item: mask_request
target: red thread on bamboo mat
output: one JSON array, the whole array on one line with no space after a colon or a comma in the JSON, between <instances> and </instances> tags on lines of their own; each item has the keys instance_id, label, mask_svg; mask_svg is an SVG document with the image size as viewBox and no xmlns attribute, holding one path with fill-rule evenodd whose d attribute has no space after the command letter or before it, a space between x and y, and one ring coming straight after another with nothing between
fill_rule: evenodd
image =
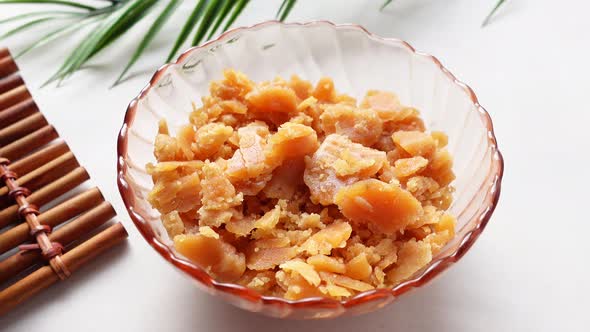
<instances>
[{"instance_id":1,"label":"red thread on bamboo mat","mask_svg":"<svg viewBox=\"0 0 590 332\"><path fill-rule=\"evenodd\" d=\"M10 164L10 160L6 158L0 158L0 177L5 183L9 190L9 196L16 201L19 206L18 215L27 222L31 233L35 238L38 243L18 246L21 251L36 250L40 250L43 257L49 264L58 277L63 280L67 278L72 274L61 258L64 248L60 243L50 241L48 235L51 231L50 227L40 224L37 218L39 212L38 208L34 204L30 204L25 198L31 193L27 188L18 185L16 182L18 176L15 172L8 170L8 165Z\"/></svg>"}]
</instances>

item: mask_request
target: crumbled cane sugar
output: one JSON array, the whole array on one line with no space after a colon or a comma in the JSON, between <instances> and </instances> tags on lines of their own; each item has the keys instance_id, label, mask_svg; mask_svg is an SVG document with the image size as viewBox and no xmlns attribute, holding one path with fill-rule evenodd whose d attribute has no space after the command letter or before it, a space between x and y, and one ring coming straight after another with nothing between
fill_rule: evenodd
<instances>
[{"instance_id":1,"label":"crumbled cane sugar","mask_svg":"<svg viewBox=\"0 0 590 332\"><path fill-rule=\"evenodd\" d=\"M155 184L148 198L153 207L160 211L163 224L179 253L200 266L218 280L240 284L264 294L293 300L319 296L343 299L371 289L395 286L425 266L454 236L455 218L445 211L452 201L452 157L446 149L448 138L443 132L427 132L417 109L403 105L394 93L370 90L359 104L354 98L337 92L331 79L323 78L314 86L294 75L289 81L280 78L256 84L241 73L226 69L223 80L211 82L209 93L189 116L189 123L172 135L165 121L160 122L153 153L159 163L146 166Z\"/></svg>"}]
</instances>

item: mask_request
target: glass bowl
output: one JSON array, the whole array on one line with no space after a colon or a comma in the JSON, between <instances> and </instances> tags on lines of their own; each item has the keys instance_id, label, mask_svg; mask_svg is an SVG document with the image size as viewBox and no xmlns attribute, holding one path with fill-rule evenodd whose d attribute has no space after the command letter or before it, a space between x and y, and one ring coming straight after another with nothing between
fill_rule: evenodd
<instances>
[{"instance_id":1,"label":"glass bowl","mask_svg":"<svg viewBox=\"0 0 590 332\"><path fill-rule=\"evenodd\" d=\"M503 170L503 161L497 146L490 116L479 104L473 91L454 77L435 57L417 52L405 41L375 36L358 25L336 25L326 21L286 24L271 21L229 31L216 39L184 52L176 62L162 66L142 91L129 105L118 140L118 184L121 195L131 218L145 239L161 256L194 280L200 287L238 307L274 317L308 319L326 318L364 313L381 308L412 288L424 285L462 257L473 244L488 223L498 201ZM187 121L192 102L200 103L201 96L207 95L209 82L221 78L224 68L233 68L243 72L256 81L271 79L278 75L289 78L293 73L314 82L323 76L332 77L338 90L360 99L369 88L396 92L404 104L416 107L420 110L428 129L444 131L450 136L448 148L454 157L454 170L456 174L454 202L449 210L458 220L456 236L428 265L409 279L393 288L368 291L344 301L316 298L294 301L265 296L239 285L219 282L213 279L202 269L176 254L156 211L145 199L153 183L145 169L146 163L155 161L152 151L159 120L166 117L172 132Z\"/></svg>"}]
</instances>

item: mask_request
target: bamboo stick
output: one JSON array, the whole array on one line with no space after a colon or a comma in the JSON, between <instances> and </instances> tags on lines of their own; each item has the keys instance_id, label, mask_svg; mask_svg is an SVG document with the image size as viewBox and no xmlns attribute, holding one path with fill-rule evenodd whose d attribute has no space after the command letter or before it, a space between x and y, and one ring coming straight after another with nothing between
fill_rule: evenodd
<instances>
[{"instance_id":1,"label":"bamboo stick","mask_svg":"<svg viewBox=\"0 0 590 332\"><path fill-rule=\"evenodd\" d=\"M48 124L44 116L40 113L35 113L9 126L2 129L0 127L0 146L5 145L26 135Z\"/></svg>"},{"instance_id":2,"label":"bamboo stick","mask_svg":"<svg viewBox=\"0 0 590 332\"><path fill-rule=\"evenodd\" d=\"M50 241L59 243L66 246L78 239L89 233L96 228L105 223L116 215L116 214L110 203L105 201L99 205L58 229L48 236ZM5 282L28 268L44 260L40 251L34 251L20 251L0 262L0 283Z\"/></svg>"},{"instance_id":3,"label":"bamboo stick","mask_svg":"<svg viewBox=\"0 0 590 332\"><path fill-rule=\"evenodd\" d=\"M18 68L12 57L8 55L9 56L0 57L0 78L7 76L13 73L18 71Z\"/></svg>"},{"instance_id":4,"label":"bamboo stick","mask_svg":"<svg viewBox=\"0 0 590 332\"><path fill-rule=\"evenodd\" d=\"M94 187L83 192L42 213L38 217L40 225L47 225L53 228L90 209L100 204L104 199L98 188ZM0 255L32 238L29 233L29 228L28 223L24 222L0 234Z\"/></svg>"},{"instance_id":5,"label":"bamboo stick","mask_svg":"<svg viewBox=\"0 0 590 332\"><path fill-rule=\"evenodd\" d=\"M69 149L67 145L64 141L60 141L55 144L52 144L45 147L36 152L31 154L24 158L12 162L8 167L8 169L16 173L20 176L23 176L47 163L63 154L67 153Z\"/></svg>"},{"instance_id":6,"label":"bamboo stick","mask_svg":"<svg viewBox=\"0 0 590 332\"><path fill-rule=\"evenodd\" d=\"M89 179L89 175L83 167L78 167L63 177L47 185L30 195L27 200L30 204L34 204L40 207L49 202L55 199ZM18 220L18 210L19 206L16 204L0 211L0 228L4 227Z\"/></svg>"},{"instance_id":7,"label":"bamboo stick","mask_svg":"<svg viewBox=\"0 0 590 332\"><path fill-rule=\"evenodd\" d=\"M10 75L3 78L0 78L0 94L2 94L12 89L25 84L21 76L17 73L14 73Z\"/></svg>"},{"instance_id":8,"label":"bamboo stick","mask_svg":"<svg viewBox=\"0 0 590 332\"><path fill-rule=\"evenodd\" d=\"M23 176L19 176L16 182L19 186L25 187L32 192L49 183L58 179L79 166L79 165L72 152L69 152L51 161ZM9 188L5 186L0 188L0 209L10 205L13 203L12 199L8 196Z\"/></svg>"},{"instance_id":9,"label":"bamboo stick","mask_svg":"<svg viewBox=\"0 0 590 332\"><path fill-rule=\"evenodd\" d=\"M72 273L77 270L87 262L95 258L96 256L124 240L128 235L124 228L120 223L116 223L85 242L79 245L68 252L61 256L63 261ZM44 266L6 289L0 292L0 315L4 314L17 305L23 302L53 284L60 280L49 266Z\"/></svg>"},{"instance_id":10,"label":"bamboo stick","mask_svg":"<svg viewBox=\"0 0 590 332\"><path fill-rule=\"evenodd\" d=\"M25 85L22 85L0 94L0 109L5 109L13 105L32 97L29 92Z\"/></svg>"},{"instance_id":11,"label":"bamboo stick","mask_svg":"<svg viewBox=\"0 0 590 332\"><path fill-rule=\"evenodd\" d=\"M47 125L40 129L7 145L0 148L0 156L12 160L16 160L23 157L27 154L47 144L58 137L58 135L53 126Z\"/></svg>"},{"instance_id":12,"label":"bamboo stick","mask_svg":"<svg viewBox=\"0 0 590 332\"><path fill-rule=\"evenodd\" d=\"M30 98L11 106L5 110L0 109L0 127L5 127L34 113L39 111L38 107L32 99Z\"/></svg>"}]
</instances>

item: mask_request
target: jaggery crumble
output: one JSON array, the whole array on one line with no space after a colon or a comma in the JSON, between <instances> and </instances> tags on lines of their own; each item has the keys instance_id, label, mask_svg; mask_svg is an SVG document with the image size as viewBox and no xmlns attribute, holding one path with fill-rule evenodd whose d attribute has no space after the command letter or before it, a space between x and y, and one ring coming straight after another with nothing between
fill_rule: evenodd
<instances>
[{"instance_id":1,"label":"jaggery crumble","mask_svg":"<svg viewBox=\"0 0 590 332\"><path fill-rule=\"evenodd\" d=\"M452 157L446 149L448 138L443 132L427 132L418 110L404 105L394 93L370 90L359 104L353 97L336 92L332 79L323 78L315 85L298 77L255 83L243 74L227 69L222 80L211 82L209 95L202 98L202 106L194 107L187 124L171 135L165 120L160 123L153 151L158 163L146 165L155 183L148 200L161 214L162 223L173 242L176 251L203 268L220 281L238 283L264 294L292 299L320 296L343 299L374 288L391 287L403 281L428 264L454 235L455 218L446 211L452 201Z\"/></svg>"}]
</instances>

